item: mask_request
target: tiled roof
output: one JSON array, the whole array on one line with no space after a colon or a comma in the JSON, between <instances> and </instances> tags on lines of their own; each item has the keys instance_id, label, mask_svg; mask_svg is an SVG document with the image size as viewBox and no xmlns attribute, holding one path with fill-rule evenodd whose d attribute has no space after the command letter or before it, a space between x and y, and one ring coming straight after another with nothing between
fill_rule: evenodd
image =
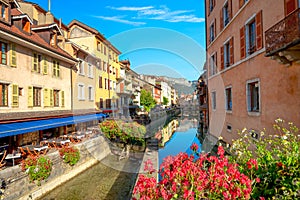
<instances>
[{"instance_id":1,"label":"tiled roof","mask_svg":"<svg viewBox=\"0 0 300 200\"><path fill-rule=\"evenodd\" d=\"M58 46L56 47L52 46L49 44L44 40L36 33L33 31L29 34L19 30L18 28L13 25L10 26L6 24L2 23L0 23L0 30L16 36L23 39L28 41L39 46L46 48L46 49L65 57L73 61L77 61L76 62L78 61L70 55L65 51L59 47ZM15 10L17 9L12 9Z\"/></svg>"},{"instance_id":2,"label":"tiled roof","mask_svg":"<svg viewBox=\"0 0 300 200\"><path fill-rule=\"evenodd\" d=\"M14 16L24 14L22 12L17 9L11 9L11 15Z\"/></svg>"}]
</instances>

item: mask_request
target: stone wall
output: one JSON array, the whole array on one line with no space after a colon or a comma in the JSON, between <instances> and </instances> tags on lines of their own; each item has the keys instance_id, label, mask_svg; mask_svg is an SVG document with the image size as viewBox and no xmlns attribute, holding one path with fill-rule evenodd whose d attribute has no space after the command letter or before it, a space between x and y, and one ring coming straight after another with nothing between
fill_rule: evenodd
<instances>
[{"instance_id":1,"label":"stone wall","mask_svg":"<svg viewBox=\"0 0 300 200\"><path fill-rule=\"evenodd\" d=\"M87 140L75 146L79 148L81 157L79 161L76 165L72 167L65 163L63 161L60 157L58 151L55 151L46 155L46 156L50 158L53 163L51 174L46 181L42 181L41 186L38 186L34 183L30 183L27 174L24 172L22 172L20 166L7 167L6 169L0 171L0 178L4 179L7 183L7 187L5 190L5 194L4 199L8 200L19 199L27 200L30 199L36 199L40 197L44 194L52 190L56 187L77 175L95 164L99 161L106 157L110 152L110 148L108 142L102 135L98 135L95 137Z\"/></svg>"}]
</instances>

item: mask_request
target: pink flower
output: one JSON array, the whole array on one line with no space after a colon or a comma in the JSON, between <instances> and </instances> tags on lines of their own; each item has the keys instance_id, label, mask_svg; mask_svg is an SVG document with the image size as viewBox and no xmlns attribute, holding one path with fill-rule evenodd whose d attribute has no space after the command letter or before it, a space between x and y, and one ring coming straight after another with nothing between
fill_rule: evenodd
<instances>
[{"instance_id":1,"label":"pink flower","mask_svg":"<svg viewBox=\"0 0 300 200\"><path fill-rule=\"evenodd\" d=\"M255 179L257 183L260 183L260 178L256 177L258 178Z\"/></svg>"},{"instance_id":2,"label":"pink flower","mask_svg":"<svg viewBox=\"0 0 300 200\"><path fill-rule=\"evenodd\" d=\"M198 149L198 145L195 143L193 143L190 148L191 148L191 151L192 149L195 153Z\"/></svg>"}]
</instances>

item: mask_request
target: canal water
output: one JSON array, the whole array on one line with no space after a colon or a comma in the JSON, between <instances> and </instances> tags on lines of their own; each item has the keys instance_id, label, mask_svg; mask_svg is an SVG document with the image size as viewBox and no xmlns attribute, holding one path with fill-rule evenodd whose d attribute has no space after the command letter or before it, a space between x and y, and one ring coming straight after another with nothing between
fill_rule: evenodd
<instances>
[{"instance_id":1,"label":"canal water","mask_svg":"<svg viewBox=\"0 0 300 200\"><path fill-rule=\"evenodd\" d=\"M44 200L122 200L131 199L132 190L137 178L137 173L141 164L141 160L136 155L136 159L124 159L119 161L116 155L111 154L100 162L79 175L40 198ZM159 138L161 142L159 145L159 164L161 164L164 158L170 155L175 155L181 152L191 153L190 148L189 148L193 143L197 143L201 148L201 145L197 137L197 129L198 121L195 119L183 119L177 118L175 119L169 119L162 122L157 128L157 132L155 136Z\"/></svg>"}]
</instances>

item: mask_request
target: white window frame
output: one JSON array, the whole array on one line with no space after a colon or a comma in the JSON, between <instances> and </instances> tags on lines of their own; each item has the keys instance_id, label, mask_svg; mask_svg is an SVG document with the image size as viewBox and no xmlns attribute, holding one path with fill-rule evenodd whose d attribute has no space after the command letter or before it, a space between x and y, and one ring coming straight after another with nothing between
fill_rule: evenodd
<instances>
[{"instance_id":1,"label":"white window frame","mask_svg":"<svg viewBox=\"0 0 300 200\"><path fill-rule=\"evenodd\" d=\"M215 111L217 107L217 101L216 103L217 96L216 98L217 95L215 90L211 92L211 98L212 106L212 110Z\"/></svg>"},{"instance_id":2,"label":"white window frame","mask_svg":"<svg viewBox=\"0 0 300 200\"><path fill-rule=\"evenodd\" d=\"M226 112L231 113L232 112L233 96L232 90L232 86L231 85L226 87L225 88L225 108ZM231 91L231 109L228 108L228 101L227 90L230 89Z\"/></svg>"},{"instance_id":3,"label":"white window frame","mask_svg":"<svg viewBox=\"0 0 300 200\"><path fill-rule=\"evenodd\" d=\"M78 74L84 76L85 75L84 71L85 73L84 62L84 61L80 59L78 64L79 66L78 65L79 71L78 69Z\"/></svg>"},{"instance_id":4,"label":"white window frame","mask_svg":"<svg viewBox=\"0 0 300 200\"><path fill-rule=\"evenodd\" d=\"M93 65L90 63L88 63L88 76L89 78L93 78L94 77L93 70Z\"/></svg>"},{"instance_id":5,"label":"white window frame","mask_svg":"<svg viewBox=\"0 0 300 200\"><path fill-rule=\"evenodd\" d=\"M223 6L222 8L223 22L222 22L224 27L228 25L230 21L229 14L229 8L228 1L226 1ZM226 19L228 19L228 22L226 22Z\"/></svg>"},{"instance_id":6,"label":"white window frame","mask_svg":"<svg viewBox=\"0 0 300 200\"><path fill-rule=\"evenodd\" d=\"M250 41L249 43L250 38L249 33L249 27L250 23L254 22L252 21L256 22L255 21L256 14L255 14L252 16L246 21L245 26L245 46L246 56L248 56L252 54L252 53L249 52L250 46ZM255 37L257 37L256 34L255 32ZM255 27L255 31L256 33L256 29Z\"/></svg>"},{"instance_id":7,"label":"white window frame","mask_svg":"<svg viewBox=\"0 0 300 200\"><path fill-rule=\"evenodd\" d=\"M224 62L224 69L228 68L230 65L230 55L231 57L230 52L230 39L232 38L229 38L224 44L223 46L224 50L224 56L223 54L224 58L223 56Z\"/></svg>"},{"instance_id":8,"label":"white window frame","mask_svg":"<svg viewBox=\"0 0 300 200\"><path fill-rule=\"evenodd\" d=\"M258 78L250 80L249 79L246 83L246 92L247 104L247 108L248 114L253 115L260 115L261 109L261 94L260 89L261 91L260 83L260 79ZM253 110L252 107L254 105L251 105L251 101L252 97L250 93L251 92L250 90L250 86L249 88L250 84L256 83L254 82L257 82L258 90L258 108L259 106L258 110Z\"/></svg>"},{"instance_id":9,"label":"white window frame","mask_svg":"<svg viewBox=\"0 0 300 200\"><path fill-rule=\"evenodd\" d=\"M216 36L215 35L215 30L214 32L215 28L215 19L210 25L210 37L209 35L210 39L209 37L211 43L212 42L214 41Z\"/></svg>"},{"instance_id":10,"label":"white window frame","mask_svg":"<svg viewBox=\"0 0 300 200\"><path fill-rule=\"evenodd\" d=\"M83 101L81 100L85 100L85 85L82 83L78 83L78 100Z\"/></svg>"},{"instance_id":11,"label":"white window frame","mask_svg":"<svg viewBox=\"0 0 300 200\"><path fill-rule=\"evenodd\" d=\"M93 101L94 99L94 89L92 85L88 85L88 99L89 101Z\"/></svg>"},{"instance_id":12,"label":"white window frame","mask_svg":"<svg viewBox=\"0 0 300 200\"><path fill-rule=\"evenodd\" d=\"M216 59L216 52L215 52L211 55L210 60L210 69L211 73L210 74L211 76L217 74L217 70Z\"/></svg>"}]
</instances>

